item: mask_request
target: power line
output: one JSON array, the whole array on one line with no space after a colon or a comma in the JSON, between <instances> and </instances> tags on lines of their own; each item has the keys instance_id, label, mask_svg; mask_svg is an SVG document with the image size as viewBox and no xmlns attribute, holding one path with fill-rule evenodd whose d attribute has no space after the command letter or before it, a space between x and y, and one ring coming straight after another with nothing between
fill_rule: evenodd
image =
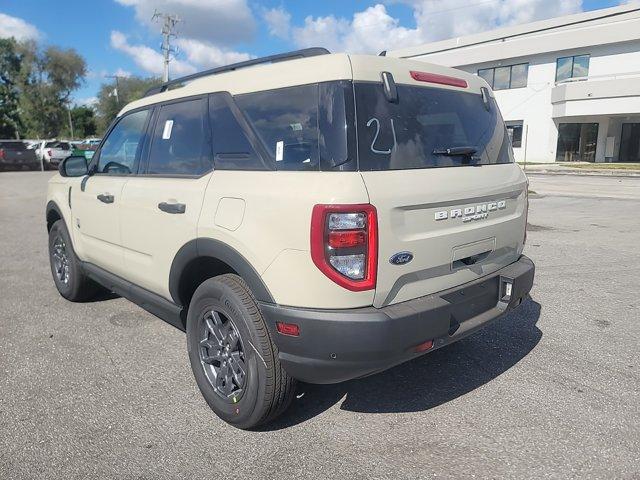
<instances>
[{"instance_id":1,"label":"power line","mask_svg":"<svg viewBox=\"0 0 640 480\"><path fill-rule=\"evenodd\" d=\"M163 25L161 31L163 38L161 49L163 53L164 64L163 73L163 82L169 82L169 64L172 59L171 56L177 52L176 49L171 46L171 39L178 37L174 32L176 25L182 21L176 14L167 14L159 12L156 10L151 20L157 22L162 21Z\"/></svg>"}]
</instances>

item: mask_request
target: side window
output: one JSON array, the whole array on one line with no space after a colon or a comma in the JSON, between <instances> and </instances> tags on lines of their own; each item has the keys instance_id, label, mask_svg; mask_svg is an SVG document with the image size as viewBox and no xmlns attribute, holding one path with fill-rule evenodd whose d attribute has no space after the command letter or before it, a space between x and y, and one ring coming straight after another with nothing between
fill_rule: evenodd
<instances>
[{"instance_id":1,"label":"side window","mask_svg":"<svg viewBox=\"0 0 640 480\"><path fill-rule=\"evenodd\" d=\"M97 173L112 174L129 174L133 172L138 152L141 146L145 128L149 114L149 110L142 110L127 115L122 118L111 131L105 141L100 151L97 170Z\"/></svg>"},{"instance_id":2,"label":"side window","mask_svg":"<svg viewBox=\"0 0 640 480\"><path fill-rule=\"evenodd\" d=\"M199 175L203 174L211 169L210 151L204 112L205 99L197 99L164 105L160 108L152 138L147 170L147 174L184 175Z\"/></svg>"},{"instance_id":3,"label":"side window","mask_svg":"<svg viewBox=\"0 0 640 480\"><path fill-rule=\"evenodd\" d=\"M214 165L216 169L225 170L265 170L266 168L256 153L231 109L226 97L231 98L228 94L215 94L210 97L209 105L213 136Z\"/></svg>"},{"instance_id":4,"label":"side window","mask_svg":"<svg viewBox=\"0 0 640 480\"><path fill-rule=\"evenodd\" d=\"M237 105L241 108L269 154L279 170L304 171L302 170L319 171L318 137L318 84L239 95L235 97Z\"/></svg>"}]
</instances>

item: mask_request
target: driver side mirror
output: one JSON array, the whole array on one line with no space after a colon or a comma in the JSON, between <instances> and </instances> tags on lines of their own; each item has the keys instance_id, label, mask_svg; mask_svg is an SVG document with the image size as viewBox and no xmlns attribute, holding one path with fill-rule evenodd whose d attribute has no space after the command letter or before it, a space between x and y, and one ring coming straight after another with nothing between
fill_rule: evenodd
<instances>
[{"instance_id":1,"label":"driver side mirror","mask_svg":"<svg viewBox=\"0 0 640 480\"><path fill-rule=\"evenodd\" d=\"M85 156L70 156L63 160L59 165L59 172L61 176L66 177L78 177L87 175L89 172L88 166L88 162Z\"/></svg>"}]
</instances>

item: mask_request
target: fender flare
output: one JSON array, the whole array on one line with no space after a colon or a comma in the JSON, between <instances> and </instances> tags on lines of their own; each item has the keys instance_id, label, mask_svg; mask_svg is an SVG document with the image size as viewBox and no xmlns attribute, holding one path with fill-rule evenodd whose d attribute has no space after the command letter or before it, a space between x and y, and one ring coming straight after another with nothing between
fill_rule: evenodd
<instances>
[{"instance_id":1,"label":"fender flare","mask_svg":"<svg viewBox=\"0 0 640 480\"><path fill-rule=\"evenodd\" d=\"M209 238L197 238L188 242L180 248L173 260L170 271L169 280L169 292L175 304L182 305L179 292L179 288L182 274L189 263L200 257L207 257L219 260L230 266L247 284L258 301L270 303L275 303L274 299L258 273L245 257L228 245L220 241Z\"/></svg>"}]
</instances>

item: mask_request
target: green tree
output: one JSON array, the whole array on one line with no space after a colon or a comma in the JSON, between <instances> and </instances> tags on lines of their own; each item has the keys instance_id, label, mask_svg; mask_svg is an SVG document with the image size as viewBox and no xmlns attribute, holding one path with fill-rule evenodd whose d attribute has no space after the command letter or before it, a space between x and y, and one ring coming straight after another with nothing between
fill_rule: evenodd
<instances>
[{"instance_id":1,"label":"green tree","mask_svg":"<svg viewBox=\"0 0 640 480\"><path fill-rule=\"evenodd\" d=\"M68 111L71 93L79 87L86 73L86 64L83 58L73 49L64 50L57 47L49 47L42 51L38 49L36 43L29 42L20 45L23 57L21 72L21 88L20 103L22 120L26 128L26 135L41 138L47 138L59 136L60 132L68 127Z\"/></svg>"},{"instance_id":2,"label":"green tree","mask_svg":"<svg viewBox=\"0 0 640 480\"><path fill-rule=\"evenodd\" d=\"M0 138L19 138L20 130L22 127L19 111L19 83L22 59L18 49L17 42L12 38L7 39L0 39Z\"/></svg>"},{"instance_id":3,"label":"green tree","mask_svg":"<svg viewBox=\"0 0 640 480\"><path fill-rule=\"evenodd\" d=\"M71 109L70 114L73 127L73 137L77 139L82 139L95 136L97 133L97 123L94 109L87 106L76 106ZM71 138L72 136L68 125L64 125L66 127L62 130L61 135L66 138Z\"/></svg>"},{"instance_id":4,"label":"green tree","mask_svg":"<svg viewBox=\"0 0 640 480\"><path fill-rule=\"evenodd\" d=\"M133 77L118 77L117 81L102 84L98 94L97 113L98 130L103 134L120 110L128 103L138 99L142 98L147 90L162 83L160 78L144 78L132 76Z\"/></svg>"}]
</instances>

